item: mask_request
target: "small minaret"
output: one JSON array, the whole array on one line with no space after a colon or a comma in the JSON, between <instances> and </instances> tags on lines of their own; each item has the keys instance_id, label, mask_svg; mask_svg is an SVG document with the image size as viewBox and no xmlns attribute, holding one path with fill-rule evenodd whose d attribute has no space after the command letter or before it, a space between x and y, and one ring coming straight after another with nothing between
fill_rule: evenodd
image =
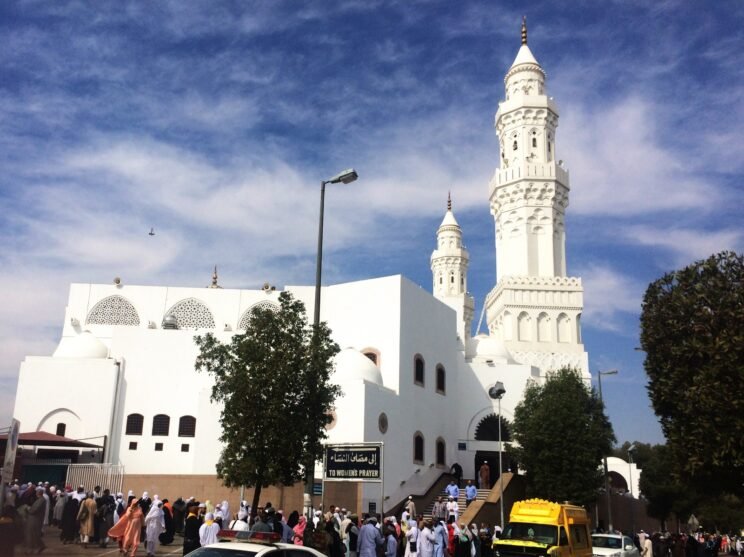
<instances>
[{"instance_id":1,"label":"small minaret","mask_svg":"<svg viewBox=\"0 0 744 557\"><path fill-rule=\"evenodd\" d=\"M467 290L467 272L469 261L469 255L462 243L462 231L452 212L451 198L448 194L447 210L443 220L437 231L437 247L431 255L431 267L433 279L433 293L435 297L454 309L457 313L457 334L461 341L466 344L471 335L471 328L474 311L474 300Z\"/></svg>"}]
</instances>

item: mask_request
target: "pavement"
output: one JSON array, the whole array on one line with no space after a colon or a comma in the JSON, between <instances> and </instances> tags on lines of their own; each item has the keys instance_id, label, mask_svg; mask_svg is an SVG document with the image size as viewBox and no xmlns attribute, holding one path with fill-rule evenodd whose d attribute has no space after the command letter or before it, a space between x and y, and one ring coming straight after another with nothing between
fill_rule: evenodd
<instances>
[{"instance_id":1,"label":"pavement","mask_svg":"<svg viewBox=\"0 0 744 557\"><path fill-rule=\"evenodd\" d=\"M87 549L78 544L71 544L63 545L59 537L59 529L52 527L47 527L43 537L46 548L41 554L42 557L54 556L59 557L81 556L88 557L117 557L121 555L116 541L111 541L106 548L102 548L95 544L89 544ZM169 556L182 555L183 549L183 538L177 535L172 543L166 546L158 544L155 555L164 557ZM21 543L15 547L15 556L25 556L25 546ZM145 557L146 553L144 543L140 543L136 555L140 557Z\"/></svg>"}]
</instances>

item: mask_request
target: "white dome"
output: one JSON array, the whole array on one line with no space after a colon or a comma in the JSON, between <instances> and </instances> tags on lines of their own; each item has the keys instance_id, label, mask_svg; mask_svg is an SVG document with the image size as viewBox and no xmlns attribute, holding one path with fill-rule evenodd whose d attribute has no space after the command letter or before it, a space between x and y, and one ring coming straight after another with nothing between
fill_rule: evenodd
<instances>
[{"instance_id":1,"label":"white dome","mask_svg":"<svg viewBox=\"0 0 744 557\"><path fill-rule=\"evenodd\" d=\"M348 347L340 351L334 358L335 366L335 370L331 378L331 382L338 384L361 380L383 386L383 382L381 373L378 367L368 358L363 354L354 348Z\"/></svg>"},{"instance_id":2,"label":"white dome","mask_svg":"<svg viewBox=\"0 0 744 557\"><path fill-rule=\"evenodd\" d=\"M513 359L502 341L492 336L484 334L480 334L470 340L469 352L475 357L481 360L491 360L495 363L512 363Z\"/></svg>"},{"instance_id":3,"label":"white dome","mask_svg":"<svg viewBox=\"0 0 744 557\"><path fill-rule=\"evenodd\" d=\"M108 347L90 332L86 330L76 336L70 337L63 337L53 355L53 357L62 358L107 358L109 352Z\"/></svg>"}]
</instances>

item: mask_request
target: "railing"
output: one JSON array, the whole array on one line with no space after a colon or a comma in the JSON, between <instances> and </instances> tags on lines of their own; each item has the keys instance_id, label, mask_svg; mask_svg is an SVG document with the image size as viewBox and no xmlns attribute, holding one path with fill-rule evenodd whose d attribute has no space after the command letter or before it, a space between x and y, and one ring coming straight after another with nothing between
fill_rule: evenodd
<instances>
[{"instance_id":1,"label":"railing","mask_svg":"<svg viewBox=\"0 0 744 557\"><path fill-rule=\"evenodd\" d=\"M492 185L497 186L516 180L523 178L555 178L567 185L568 174L567 170L553 162L532 164L527 163L519 164L513 167L499 169L496 171L492 180Z\"/></svg>"},{"instance_id":2,"label":"railing","mask_svg":"<svg viewBox=\"0 0 744 557\"><path fill-rule=\"evenodd\" d=\"M75 488L82 485L87 491L91 491L95 486L100 486L105 489L108 488L113 494L121 491L123 482L124 466L120 465L106 464L70 464L67 469L66 484Z\"/></svg>"}]
</instances>

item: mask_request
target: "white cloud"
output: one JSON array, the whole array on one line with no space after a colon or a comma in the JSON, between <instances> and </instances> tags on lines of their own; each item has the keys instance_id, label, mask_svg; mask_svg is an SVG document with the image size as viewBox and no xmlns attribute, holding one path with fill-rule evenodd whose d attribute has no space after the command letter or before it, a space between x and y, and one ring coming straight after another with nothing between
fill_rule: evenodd
<instances>
[{"instance_id":1,"label":"white cloud","mask_svg":"<svg viewBox=\"0 0 744 557\"><path fill-rule=\"evenodd\" d=\"M675 255L675 265L686 265L696 260L705 258L715 253L725 250L740 251L744 246L744 231L740 228L733 229L731 228L711 231L696 229L672 228L664 228L640 225L622 226L621 235L640 245L667 249Z\"/></svg>"},{"instance_id":2,"label":"white cloud","mask_svg":"<svg viewBox=\"0 0 744 557\"><path fill-rule=\"evenodd\" d=\"M585 326L607 331L622 332L623 328L622 317L639 313L643 291L643 286L631 277L617 272L607 265L599 264L594 264L579 269L579 276L581 276L584 289L584 310L582 322Z\"/></svg>"},{"instance_id":3,"label":"white cloud","mask_svg":"<svg viewBox=\"0 0 744 557\"><path fill-rule=\"evenodd\" d=\"M625 216L667 211L690 210L709 212L720 205L722 198L714 184L691 172L684 153L677 152L665 146L663 139L667 132L657 130L656 116L662 108L647 100L630 96L611 106L571 102L565 103L557 139L557 157L566 161L571 173L571 181L576 186L571 201L571 210L579 214Z\"/></svg>"}]
</instances>

